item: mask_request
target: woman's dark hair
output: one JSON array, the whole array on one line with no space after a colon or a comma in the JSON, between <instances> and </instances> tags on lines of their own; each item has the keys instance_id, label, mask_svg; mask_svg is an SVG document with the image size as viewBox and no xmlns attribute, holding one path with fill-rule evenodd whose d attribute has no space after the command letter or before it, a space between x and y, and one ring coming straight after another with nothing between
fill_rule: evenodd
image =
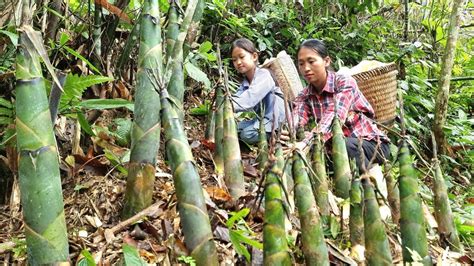
<instances>
[{"instance_id":1,"label":"woman's dark hair","mask_svg":"<svg viewBox=\"0 0 474 266\"><path fill-rule=\"evenodd\" d=\"M307 48L311 49L316 52L323 58L325 58L329 56L329 54L325 44L323 43L325 42L315 39L307 39L301 43L298 49L298 53L303 48Z\"/></svg>"},{"instance_id":2,"label":"woman's dark hair","mask_svg":"<svg viewBox=\"0 0 474 266\"><path fill-rule=\"evenodd\" d=\"M236 48L240 48L250 53L257 53L258 55L258 50L256 49L254 43L249 40L245 38L239 38L232 43L232 47L231 51L232 51Z\"/></svg>"}]
</instances>

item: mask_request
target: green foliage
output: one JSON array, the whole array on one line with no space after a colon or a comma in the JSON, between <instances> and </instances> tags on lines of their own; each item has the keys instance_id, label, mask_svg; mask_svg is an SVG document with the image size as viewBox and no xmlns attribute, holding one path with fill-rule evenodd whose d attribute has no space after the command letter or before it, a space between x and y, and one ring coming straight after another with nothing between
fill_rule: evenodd
<instances>
[{"instance_id":1,"label":"green foliage","mask_svg":"<svg viewBox=\"0 0 474 266\"><path fill-rule=\"evenodd\" d=\"M81 255L84 257L78 261L77 266L96 266L96 264L94 258L93 258L91 253L87 250L85 249L81 251Z\"/></svg>"},{"instance_id":2,"label":"green foliage","mask_svg":"<svg viewBox=\"0 0 474 266\"><path fill-rule=\"evenodd\" d=\"M195 266L196 264L195 260L190 256L186 256L182 255L183 256L178 257L178 261L180 261L191 266Z\"/></svg>"},{"instance_id":3,"label":"green foliage","mask_svg":"<svg viewBox=\"0 0 474 266\"><path fill-rule=\"evenodd\" d=\"M125 262L125 266L146 266L147 264L140 256L137 249L130 245L126 244L122 246L122 250L124 257Z\"/></svg>"},{"instance_id":4,"label":"green foliage","mask_svg":"<svg viewBox=\"0 0 474 266\"><path fill-rule=\"evenodd\" d=\"M15 243L15 247L12 249L14 257L15 258L20 258L25 256L27 252L27 248L26 241L25 239L21 239L13 238L12 241L13 242Z\"/></svg>"},{"instance_id":5,"label":"green foliage","mask_svg":"<svg viewBox=\"0 0 474 266\"><path fill-rule=\"evenodd\" d=\"M61 97L60 104L59 108L60 112L67 109L71 109L78 106L82 99L82 95L86 89L94 85L114 80L108 77L97 75L93 75L81 76L73 74L68 74L65 83L63 87L63 93Z\"/></svg>"},{"instance_id":6,"label":"green foliage","mask_svg":"<svg viewBox=\"0 0 474 266\"><path fill-rule=\"evenodd\" d=\"M190 114L192 115L196 115L201 116L208 115L210 111L211 106L209 105L211 104L210 101L206 100L205 102L197 107L190 109Z\"/></svg>"},{"instance_id":7,"label":"green foliage","mask_svg":"<svg viewBox=\"0 0 474 266\"><path fill-rule=\"evenodd\" d=\"M232 244L238 254L244 256L249 263L250 261L250 254L245 245L245 244L250 245L261 250L263 249L263 244L253 239L254 233L247 225L244 219L249 213L251 209L245 208L237 212L230 212L231 217L227 220L226 225L229 230L229 236Z\"/></svg>"}]
</instances>

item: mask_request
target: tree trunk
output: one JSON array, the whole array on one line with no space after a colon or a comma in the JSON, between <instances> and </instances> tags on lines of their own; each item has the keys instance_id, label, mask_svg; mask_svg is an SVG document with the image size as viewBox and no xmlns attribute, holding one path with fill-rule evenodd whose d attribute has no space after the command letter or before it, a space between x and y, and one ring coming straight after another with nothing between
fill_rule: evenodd
<instances>
[{"instance_id":1,"label":"tree trunk","mask_svg":"<svg viewBox=\"0 0 474 266\"><path fill-rule=\"evenodd\" d=\"M452 69L454 62L454 58L456 49L456 45L459 34L459 28L461 12L465 4L465 0L454 0L450 19L448 37L444 55L441 64L442 68L439 82L435 108L435 115L433 129L437 145L440 153L444 153L446 149L446 139L443 130L446 120L448 106L450 83Z\"/></svg>"}]
</instances>

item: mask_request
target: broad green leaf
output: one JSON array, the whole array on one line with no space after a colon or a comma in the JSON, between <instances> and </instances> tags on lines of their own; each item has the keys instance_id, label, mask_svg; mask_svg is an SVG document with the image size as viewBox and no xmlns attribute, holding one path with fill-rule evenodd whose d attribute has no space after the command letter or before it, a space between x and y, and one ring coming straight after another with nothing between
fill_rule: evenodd
<instances>
[{"instance_id":1,"label":"broad green leaf","mask_svg":"<svg viewBox=\"0 0 474 266\"><path fill-rule=\"evenodd\" d=\"M69 38L70 38L68 34L64 32L62 32L60 38L60 42L59 42L61 46L65 45L69 40Z\"/></svg>"},{"instance_id":2,"label":"broad green leaf","mask_svg":"<svg viewBox=\"0 0 474 266\"><path fill-rule=\"evenodd\" d=\"M91 100L86 100L81 102L78 106L81 107L88 109L94 109L99 110L110 109L121 108L123 107L128 109L133 112L134 108L134 106L133 102L128 101L124 99L89 99Z\"/></svg>"},{"instance_id":3,"label":"broad green leaf","mask_svg":"<svg viewBox=\"0 0 474 266\"><path fill-rule=\"evenodd\" d=\"M200 45L199 50L198 48L199 53L205 53L209 52L212 48L212 43L208 41L206 41Z\"/></svg>"},{"instance_id":4,"label":"broad green leaf","mask_svg":"<svg viewBox=\"0 0 474 266\"><path fill-rule=\"evenodd\" d=\"M123 255L124 253L125 266L145 266L147 265L139 255L139 254L136 248L132 246L126 244L122 247Z\"/></svg>"},{"instance_id":5,"label":"broad green leaf","mask_svg":"<svg viewBox=\"0 0 474 266\"><path fill-rule=\"evenodd\" d=\"M77 264L77 266L96 266L96 264L92 255L88 250L84 249L85 250L82 250L81 254L83 257Z\"/></svg>"},{"instance_id":6,"label":"broad green leaf","mask_svg":"<svg viewBox=\"0 0 474 266\"><path fill-rule=\"evenodd\" d=\"M185 68L189 76L196 81L204 83L206 89L210 89L211 85L210 81L206 74L196 66L189 62L188 61L185 65Z\"/></svg>"},{"instance_id":7,"label":"broad green leaf","mask_svg":"<svg viewBox=\"0 0 474 266\"><path fill-rule=\"evenodd\" d=\"M13 45L16 46L18 45L18 34L3 30L0 30L0 34L3 34L7 36L10 40Z\"/></svg>"}]
</instances>

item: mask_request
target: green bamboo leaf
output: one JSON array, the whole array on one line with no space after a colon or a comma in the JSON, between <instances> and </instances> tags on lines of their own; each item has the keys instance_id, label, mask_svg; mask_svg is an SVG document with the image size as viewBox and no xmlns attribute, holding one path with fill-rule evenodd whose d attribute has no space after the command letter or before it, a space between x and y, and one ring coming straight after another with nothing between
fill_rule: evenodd
<instances>
[{"instance_id":1,"label":"green bamboo leaf","mask_svg":"<svg viewBox=\"0 0 474 266\"><path fill-rule=\"evenodd\" d=\"M91 100L86 100L81 102L78 106L81 107L88 109L94 109L99 110L110 109L121 108L123 107L128 109L133 112L134 108L134 103L126 100L124 99L89 99Z\"/></svg>"},{"instance_id":2,"label":"green bamboo leaf","mask_svg":"<svg viewBox=\"0 0 474 266\"><path fill-rule=\"evenodd\" d=\"M6 125L11 124L13 123L13 119L9 117L1 117L0 115L0 125Z\"/></svg>"},{"instance_id":3,"label":"green bamboo leaf","mask_svg":"<svg viewBox=\"0 0 474 266\"><path fill-rule=\"evenodd\" d=\"M12 117L11 116L13 115L13 111L10 109L4 108L0 108L0 116Z\"/></svg>"},{"instance_id":4,"label":"green bamboo leaf","mask_svg":"<svg viewBox=\"0 0 474 266\"><path fill-rule=\"evenodd\" d=\"M136 248L132 246L125 244L122 248L122 249L124 255L125 265L128 266L145 266L147 265L140 256Z\"/></svg>"},{"instance_id":5,"label":"green bamboo leaf","mask_svg":"<svg viewBox=\"0 0 474 266\"><path fill-rule=\"evenodd\" d=\"M0 98L0 106L3 106L10 109L13 109L13 105L10 101L3 99L5 98Z\"/></svg>"},{"instance_id":6,"label":"green bamboo leaf","mask_svg":"<svg viewBox=\"0 0 474 266\"><path fill-rule=\"evenodd\" d=\"M247 249L239 240L239 234L236 232L231 230L230 232L229 230L229 237L237 253L244 256L249 263L250 261L250 254Z\"/></svg>"},{"instance_id":7,"label":"green bamboo leaf","mask_svg":"<svg viewBox=\"0 0 474 266\"><path fill-rule=\"evenodd\" d=\"M64 49L77 58L81 60L89 66L89 68L98 74L100 74L100 71L90 62L80 54L73 49L65 45L66 46L63 46Z\"/></svg>"},{"instance_id":8,"label":"green bamboo leaf","mask_svg":"<svg viewBox=\"0 0 474 266\"><path fill-rule=\"evenodd\" d=\"M226 226L230 229L231 229L235 223L237 221L242 219L248 215L250 211L250 209L249 208L245 208L236 213L234 212L229 213L232 215L228 220L227 219Z\"/></svg>"},{"instance_id":9,"label":"green bamboo leaf","mask_svg":"<svg viewBox=\"0 0 474 266\"><path fill-rule=\"evenodd\" d=\"M3 34L7 36L10 40L13 45L16 46L18 45L18 34L3 30L0 30L0 34Z\"/></svg>"},{"instance_id":10,"label":"green bamboo leaf","mask_svg":"<svg viewBox=\"0 0 474 266\"><path fill-rule=\"evenodd\" d=\"M77 114L77 118L79 123L84 131L91 136L95 136L95 134L92 129L90 125L85 117L85 116L82 112L78 112Z\"/></svg>"},{"instance_id":11,"label":"green bamboo leaf","mask_svg":"<svg viewBox=\"0 0 474 266\"><path fill-rule=\"evenodd\" d=\"M240 231L231 230L236 233L236 237L241 243L245 243L254 247L261 250L263 249L263 245L262 243L252 239L242 234L243 231L238 230Z\"/></svg>"},{"instance_id":12,"label":"green bamboo leaf","mask_svg":"<svg viewBox=\"0 0 474 266\"><path fill-rule=\"evenodd\" d=\"M211 86L210 81L205 73L193 64L189 62L188 62L186 63L185 64L185 68L189 76L196 81L204 83L206 89L209 89Z\"/></svg>"}]
</instances>

